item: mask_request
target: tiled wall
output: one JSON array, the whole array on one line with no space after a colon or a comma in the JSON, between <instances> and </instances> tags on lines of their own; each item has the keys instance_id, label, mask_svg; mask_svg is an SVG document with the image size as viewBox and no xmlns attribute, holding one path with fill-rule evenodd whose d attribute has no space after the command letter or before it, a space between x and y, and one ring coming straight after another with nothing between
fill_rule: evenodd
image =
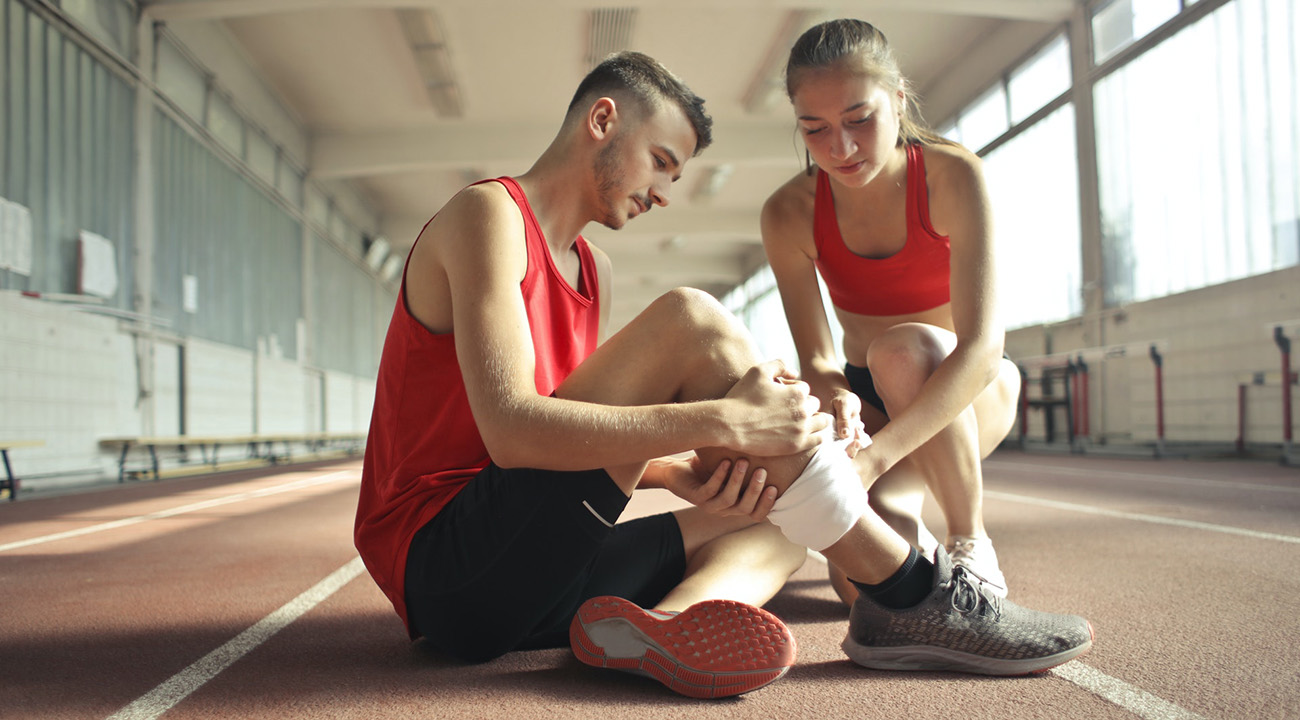
<instances>
[{"instance_id":1,"label":"tiled wall","mask_svg":"<svg viewBox=\"0 0 1300 720\"><path fill-rule=\"evenodd\" d=\"M254 352L194 339L186 342L186 428L191 435L249 434L254 432Z\"/></svg>"},{"instance_id":2,"label":"tiled wall","mask_svg":"<svg viewBox=\"0 0 1300 720\"><path fill-rule=\"evenodd\" d=\"M136 340L124 321L77 310L65 305L0 291L0 440L43 439L44 447L15 449L10 453L16 471L28 488L117 475L116 455L99 447L100 437L143 435L145 422L139 390ZM327 431L336 432L366 432L375 382L340 373L320 373L287 360L256 356L255 352L191 338L183 341L184 353L175 340L158 339L154 350L153 435L178 435L184 403L185 429L190 435Z\"/></svg>"},{"instance_id":3,"label":"tiled wall","mask_svg":"<svg viewBox=\"0 0 1300 720\"><path fill-rule=\"evenodd\" d=\"M16 449L9 454L17 472L91 474L104 467L96 441L126 424L140 422L135 406L135 363L131 337L118 332L116 320L79 312L51 303L25 298L15 293L0 293L0 438L7 440L43 440L44 447Z\"/></svg>"},{"instance_id":4,"label":"tiled wall","mask_svg":"<svg viewBox=\"0 0 1300 720\"><path fill-rule=\"evenodd\" d=\"M257 432L262 433L300 433L308 431L307 378L301 366L295 362L262 357L257 359Z\"/></svg>"}]
</instances>

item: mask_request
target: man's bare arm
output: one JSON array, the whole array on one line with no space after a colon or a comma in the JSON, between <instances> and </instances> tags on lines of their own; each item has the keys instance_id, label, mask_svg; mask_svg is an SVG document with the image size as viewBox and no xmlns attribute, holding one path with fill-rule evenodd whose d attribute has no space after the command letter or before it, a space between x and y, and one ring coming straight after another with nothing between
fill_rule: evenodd
<instances>
[{"instance_id":1,"label":"man's bare arm","mask_svg":"<svg viewBox=\"0 0 1300 720\"><path fill-rule=\"evenodd\" d=\"M708 401L620 407L538 396L535 388L533 350L526 311L518 288L527 263L523 224L518 210L503 188L490 184L464 191L443 210L420 242L431 242L427 252L414 255L408 285L412 313L423 322L439 308L419 306L418 298L437 297L440 292L420 292L419 283L446 281L458 357L476 423L492 458L499 465L564 470L625 465L700 447L728 447L761 456L793 453L811 445L809 434L819 428L801 399L776 377L780 372L774 364L751 372L729 398Z\"/></svg>"}]
</instances>

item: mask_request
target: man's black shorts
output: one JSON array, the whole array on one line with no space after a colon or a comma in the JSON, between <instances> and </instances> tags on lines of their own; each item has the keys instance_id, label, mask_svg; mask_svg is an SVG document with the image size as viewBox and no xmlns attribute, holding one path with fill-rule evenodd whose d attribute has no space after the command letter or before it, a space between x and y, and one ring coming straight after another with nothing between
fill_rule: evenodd
<instances>
[{"instance_id":1,"label":"man's black shorts","mask_svg":"<svg viewBox=\"0 0 1300 720\"><path fill-rule=\"evenodd\" d=\"M582 602L598 595L617 595L643 606L653 606L681 581L685 572L685 556L680 527L670 513L613 525L629 500L604 470L565 472L499 468L491 463L413 537L406 566L405 598L412 631L445 652L470 661L486 661L514 649L566 646L569 622Z\"/></svg>"}]
</instances>

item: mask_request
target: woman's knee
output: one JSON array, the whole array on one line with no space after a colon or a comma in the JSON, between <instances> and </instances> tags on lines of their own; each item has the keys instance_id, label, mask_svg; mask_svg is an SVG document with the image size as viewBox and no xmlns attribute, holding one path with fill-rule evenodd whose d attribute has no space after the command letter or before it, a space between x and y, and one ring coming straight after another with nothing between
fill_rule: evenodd
<instances>
[{"instance_id":1,"label":"woman's knee","mask_svg":"<svg viewBox=\"0 0 1300 720\"><path fill-rule=\"evenodd\" d=\"M877 391L888 404L908 403L915 395L951 351L930 327L917 323L905 323L889 329L876 338L868 349L867 360Z\"/></svg>"}]
</instances>

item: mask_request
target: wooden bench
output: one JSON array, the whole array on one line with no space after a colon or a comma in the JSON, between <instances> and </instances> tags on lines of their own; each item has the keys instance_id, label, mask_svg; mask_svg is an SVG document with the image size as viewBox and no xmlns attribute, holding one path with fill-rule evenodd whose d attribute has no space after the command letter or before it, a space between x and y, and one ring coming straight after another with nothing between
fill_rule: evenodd
<instances>
[{"instance_id":1,"label":"wooden bench","mask_svg":"<svg viewBox=\"0 0 1300 720\"><path fill-rule=\"evenodd\" d=\"M184 456L190 448L198 447L203 463L215 470L218 465L219 449L224 446L246 446L248 458L265 460L273 464L291 460L293 445L304 445L310 453L317 453L328 447L343 445L350 454L357 452L364 444L366 435L362 433L297 433L289 434L184 435L178 436L127 436L100 438L99 445L105 448L120 448L119 461L119 482L124 482L128 473L127 463L131 450L137 448L148 449L149 465L141 470L129 471L152 475L155 480L160 479L161 471L158 453L159 448L177 449Z\"/></svg>"},{"instance_id":2,"label":"wooden bench","mask_svg":"<svg viewBox=\"0 0 1300 720\"><path fill-rule=\"evenodd\" d=\"M5 470L5 478L0 479L0 490L8 489L10 502L16 501L20 483L19 479L14 475L8 453L10 449L29 447L38 447L46 445L43 440L15 440L11 441L0 441L0 457L2 457Z\"/></svg>"}]
</instances>

